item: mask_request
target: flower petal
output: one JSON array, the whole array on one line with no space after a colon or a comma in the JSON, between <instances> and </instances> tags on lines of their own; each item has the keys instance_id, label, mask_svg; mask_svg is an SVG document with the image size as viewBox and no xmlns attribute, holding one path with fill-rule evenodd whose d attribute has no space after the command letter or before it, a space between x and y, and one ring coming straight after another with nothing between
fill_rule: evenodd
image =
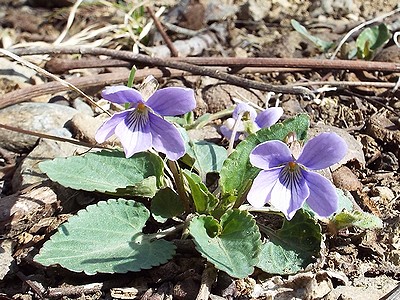
<instances>
[{"instance_id":1,"label":"flower petal","mask_svg":"<svg viewBox=\"0 0 400 300\"><path fill-rule=\"evenodd\" d=\"M335 189L332 183L326 178L318 173L302 170L302 172L310 191L310 194L306 201L312 210L322 217L327 217L337 211L338 207L338 197L336 193Z\"/></svg>"},{"instance_id":2,"label":"flower petal","mask_svg":"<svg viewBox=\"0 0 400 300\"><path fill-rule=\"evenodd\" d=\"M120 140L125 152L127 159L137 153L145 151L151 147L152 143L152 137L150 131L149 121L147 115L140 114L134 111L130 111L130 113L122 122L117 125L115 129L115 133Z\"/></svg>"},{"instance_id":3,"label":"flower petal","mask_svg":"<svg viewBox=\"0 0 400 300\"><path fill-rule=\"evenodd\" d=\"M271 126L277 122L278 122L280 118L283 114L283 109L280 107L271 107L259 113L256 118L255 121L260 128L270 127Z\"/></svg>"},{"instance_id":4,"label":"flower petal","mask_svg":"<svg viewBox=\"0 0 400 300\"><path fill-rule=\"evenodd\" d=\"M113 135L116 127L119 123L123 122L126 117L129 113L129 110L121 112L117 113L116 113L111 117L104 122L99 128L96 133L95 138L98 143L102 143L108 139L109 137Z\"/></svg>"},{"instance_id":5,"label":"flower petal","mask_svg":"<svg viewBox=\"0 0 400 300\"><path fill-rule=\"evenodd\" d=\"M188 88L176 87L168 87L156 91L147 101L146 104L154 110L157 114L164 116L172 116L184 114L192 110L196 107L196 103L193 90Z\"/></svg>"},{"instance_id":6,"label":"flower petal","mask_svg":"<svg viewBox=\"0 0 400 300\"><path fill-rule=\"evenodd\" d=\"M304 146L302 152L297 160L299 163L312 170L317 170L326 168L340 161L345 155L347 151L347 145L345 141L340 136L335 133L322 133L317 136L309 140Z\"/></svg>"},{"instance_id":7,"label":"flower petal","mask_svg":"<svg viewBox=\"0 0 400 300\"><path fill-rule=\"evenodd\" d=\"M232 132L234 132L227 127L228 126L222 125L221 125L219 129L220 129L221 134L227 139L230 140L232 135ZM236 132L235 141L240 138L241 133L242 132Z\"/></svg>"},{"instance_id":8,"label":"flower petal","mask_svg":"<svg viewBox=\"0 0 400 300\"><path fill-rule=\"evenodd\" d=\"M306 199L309 195L309 189L304 178L300 172L293 177L286 173L285 175L285 169L283 169L280 174L278 182L276 183L271 192L271 199L270 204L274 207L283 212L287 219L290 220L295 215L296 211L302 207Z\"/></svg>"},{"instance_id":9,"label":"flower petal","mask_svg":"<svg viewBox=\"0 0 400 300\"><path fill-rule=\"evenodd\" d=\"M248 112L250 115L250 119L254 121L257 115L255 109L246 103L240 103L238 104L237 104L232 114L232 117L237 120L240 113Z\"/></svg>"},{"instance_id":10,"label":"flower petal","mask_svg":"<svg viewBox=\"0 0 400 300\"><path fill-rule=\"evenodd\" d=\"M152 144L155 149L156 150L165 154L169 160L177 160L185 154L185 148L184 141L181 135L176 127L172 124L160 117L155 114L149 113L149 117L152 137Z\"/></svg>"},{"instance_id":11,"label":"flower petal","mask_svg":"<svg viewBox=\"0 0 400 300\"><path fill-rule=\"evenodd\" d=\"M289 149L285 143L279 141L273 140L275 141L268 141L260 144L254 148L250 155L250 162L255 166L262 169L267 169L281 165L293 160L291 153Z\"/></svg>"},{"instance_id":12,"label":"flower petal","mask_svg":"<svg viewBox=\"0 0 400 300\"><path fill-rule=\"evenodd\" d=\"M259 208L263 206L270 201L270 194L279 177L279 175L283 167L274 168L269 170L263 170L258 174L254 180L250 189L247 195L247 199L250 204L255 207Z\"/></svg>"},{"instance_id":13,"label":"flower petal","mask_svg":"<svg viewBox=\"0 0 400 300\"><path fill-rule=\"evenodd\" d=\"M132 88L131 88L124 86L111 86L113 87L109 87L102 91L102 97L107 100L117 104L134 103L143 102L143 98L140 92Z\"/></svg>"},{"instance_id":14,"label":"flower petal","mask_svg":"<svg viewBox=\"0 0 400 300\"><path fill-rule=\"evenodd\" d=\"M229 140L230 140L232 133L233 128L235 124L236 120L232 118L228 118L228 119L224 121L223 125L220 126L220 131L225 138ZM240 137L241 133L245 130L244 125L242 121L239 121L238 125L237 126L237 132L235 137L235 141L236 140Z\"/></svg>"}]
</instances>

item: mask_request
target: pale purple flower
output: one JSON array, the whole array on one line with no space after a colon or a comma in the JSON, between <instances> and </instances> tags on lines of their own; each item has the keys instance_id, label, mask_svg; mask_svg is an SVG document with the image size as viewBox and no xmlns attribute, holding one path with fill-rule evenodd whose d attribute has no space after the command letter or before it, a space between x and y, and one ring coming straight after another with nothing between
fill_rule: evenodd
<instances>
[{"instance_id":1,"label":"pale purple flower","mask_svg":"<svg viewBox=\"0 0 400 300\"><path fill-rule=\"evenodd\" d=\"M282 212L289 221L292 218L297 210L306 202L312 210L322 217L326 217L332 214L337 210L338 204L338 198L334 186L328 179L317 173L312 171L326 168L338 162L343 158L347 151L347 145L345 141L335 133L322 133L307 142L304 146L298 158L294 158L288 146L284 143L280 141L268 141L260 144L254 148L250 155L250 162L256 167L263 169L254 180L251 188L246 198L253 207L261 207L268 202L275 208Z\"/></svg>"},{"instance_id":2,"label":"pale purple flower","mask_svg":"<svg viewBox=\"0 0 400 300\"><path fill-rule=\"evenodd\" d=\"M254 108L249 105L245 103L239 103L235 108L232 114L232 118L227 119L220 128L220 132L228 139L232 138L231 137L233 128L236 121L242 113L242 119L238 121L237 133L235 137L235 141L239 138L241 134L245 135L256 132L262 128L269 127L276 123L279 120L283 113L283 109L280 107L274 107L268 108L261 112L257 114Z\"/></svg>"},{"instance_id":3,"label":"pale purple flower","mask_svg":"<svg viewBox=\"0 0 400 300\"><path fill-rule=\"evenodd\" d=\"M163 116L172 116L184 114L194 109L196 105L193 89L177 87L168 87L156 91L146 99L145 91L142 93L135 89L124 86L114 86L105 89L102 93L103 98L112 102L124 105L127 103L131 106L127 110L116 113L110 118L106 120L98 130L95 137L98 143L102 143L114 134L119 138L124 149L126 157L130 157L136 153L145 151L152 147L159 152L164 153L169 160L177 160L185 154L185 148L184 141L178 130L174 125L163 118Z\"/></svg>"}]
</instances>

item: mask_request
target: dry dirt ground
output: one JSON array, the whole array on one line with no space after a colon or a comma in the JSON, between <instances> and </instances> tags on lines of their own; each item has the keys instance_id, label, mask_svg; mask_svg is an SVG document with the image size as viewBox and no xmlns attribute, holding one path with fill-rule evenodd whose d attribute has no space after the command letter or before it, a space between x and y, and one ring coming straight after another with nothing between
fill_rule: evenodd
<instances>
[{"instance_id":1,"label":"dry dirt ground","mask_svg":"<svg viewBox=\"0 0 400 300\"><path fill-rule=\"evenodd\" d=\"M314 99L289 94L272 95L271 102L278 99L285 112L284 119L304 111L310 115L313 126L331 125L345 130L362 145L362 152L333 175L336 185L349 190L362 210L373 213L383 220L384 228L379 230L360 230L352 228L326 237L324 261L319 262L318 273L303 273L293 276L268 278L258 273L244 280L233 280L222 276L212 289L213 299L379 299L397 287L400 277L400 177L399 173L400 139L400 107L399 90L394 88L400 73L392 72L333 70L313 68L298 70L275 70L246 73L244 77L276 84L308 83L316 81L377 82L394 84L390 88L383 86L340 86L335 90L329 89L321 90ZM326 40L338 41L355 26L396 9L398 4L396 0L361 1L341 0L311 1L290 0L278 1L225 1L216 9L212 1L144 1L156 11L164 5L163 20L194 31L217 25L216 38L204 49L200 48L198 56L305 58L324 58L324 54L291 27L290 20L295 19L308 28L313 34ZM64 218L86 204L70 202L68 207L46 208L41 212L50 214L32 220L23 215L13 219L13 227L20 229L11 234L0 228L5 247L11 236L13 260L11 271L0 282L0 299L35 299L42 295L49 298L112 299L172 299L196 299L205 263L200 257L187 255L152 270L124 275L109 275L87 276L56 268L43 269L32 262L31 258L43 242ZM139 8L127 27L125 17L130 8L142 4L137 1L85 1L76 11L74 20L65 37L58 45L88 45L150 53L163 42L154 25L138 39L141 32L150 19L146 11ZM52 43L59 38L66 26L73 1L0 1L0 46L5 48ZM196 112L198 116L206 112L214 113L231 106L238 95L262 105L266 96L264 92L231 86L208 77L192 76L160 79L163 85L186 85L195 89L198 105ZM15 182L19 166L30 151L23 149L12 151L3 146L0 150L1 200L7 196L18 193ZM47 80L44 76L28 74L29 80L24 82L5 76L0 76L0 93L4 94L33 85L38 85ZM400 63L400 50L391 39L373 60ZM58 75L67 78L117 71L116 67L98 67L64 72ZM260 296L254 295L254 286L263 280L275 283L276 294ZM390 25L394 33L400 29L398 12L378 21ZM168 34L172 41L189 39L188 32L169 30ZM206 133L205 138L212 139L224 144L217 131ZM32 230L34 223L50 216L52 222ZM57 93L71 103L77 95L71 92ZM42 66L50 57L40 56L32 61ZM98 100L100 86L86 91ZM3 218L1 210L0 226L9 226L10 219ZM47 102L53 95L40 96L34 101ZM357 32L348 39L347 47L353 47ZM321 84L309 84L310 89L323 88ZM78 56L64 55L58 57L72 59ZM0 262L0 267L8 270L7 264ZM85 195L87 203L91 201L91 195ZM14 225L18 220L25 225ZM342 51L338 56L344 59ZM215 126L223 121L217 120ZM99 28L106 28L103 33Z\"/></svg>"}]
</instances>

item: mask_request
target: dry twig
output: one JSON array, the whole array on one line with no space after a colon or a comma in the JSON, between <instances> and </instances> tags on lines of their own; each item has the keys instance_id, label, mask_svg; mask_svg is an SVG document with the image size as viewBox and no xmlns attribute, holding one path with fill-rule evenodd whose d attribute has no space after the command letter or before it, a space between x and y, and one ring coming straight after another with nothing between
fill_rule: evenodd
<instances>
[{"instance_id":1,"label":"dry twig","mask_svg":"<svg viewBox=\"0 0 400 300\"><path fill-rule=\"evenodd\" d=\"M29 54L77 54L75 53L98 55L106 55L110 56L117 55L122 59L128 60L145 64L150 66L167 67L189 72L193 74L207 76L222 80L235 85L247 88L251 88L266 91L270 91L278 93L293 94L311 94L308 89L301 87L288 87L284 85L275 85L263 82L260 82L233 75L213 69L184 62L158 58L139 54L136 55L128 51L117 51L109 49L80 47L72 47L64 48L57 47L53 48L41 48L31 49ZM13 51L16 53L20 53L20 51Z\"/></svg>"}]
</instances>

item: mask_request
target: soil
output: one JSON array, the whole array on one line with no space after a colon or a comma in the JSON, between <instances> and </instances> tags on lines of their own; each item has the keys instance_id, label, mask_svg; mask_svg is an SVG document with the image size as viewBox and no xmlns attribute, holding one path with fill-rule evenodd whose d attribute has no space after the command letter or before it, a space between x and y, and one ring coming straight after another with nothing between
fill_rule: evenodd
<instances>
[{"instance_id":1,"label":"soil","mask_svg":"<svg viewBox=\"0 0 400 300\"><path fill-rule=\"evenodd\" d=\"M380 299L400 285L400 107L399 90L395 88L356 85L320 90L314 99L293 94L271 95L270 106L278 101L285 111L284 119L303 112L309 113L313 127L328 125L344 129L362 145L362 159L354 158L332 175L336 185L350 191L360 208L381 218L384 225L380 230L363 230L351 228L326 237L323 258L311 273L304 272L293 276L268 276L258 272L243 280L235 280L222 273L212 288L213 299L359 299L363 298ZM74 273L58 267L44 268L34 263L32 258L43 243L70 214L90 203L96 195L81 193L79 203L70 200L78 198L72 193L63 191L69 198L68 205L55 201L37 211L34 207L13 219L14 232L0 231L4 239L3 248L12 249L12 267L0 283L0 299L62 298L67 299L196 299L205 268L205 261L193 251L192 245L182 245L183 253L166 264L149 270L123 275L104 275L89 276ZM355 26L396 9L399 0L363 1L359 0L287 1L222 1L219 10L210 10L207 0L172 1L149 1L156 12L164 4L165 21L193 30L200 30L217 23L225 25L224 38L201 52L203 56L306 58L324 58L329 55L323 53L311 42L292 29L289 21L294 18L309 29L312 34L326 40L338 41ZM74 21L61 45L87 45L149 53L151 47L161 44L162 40L154 26L138 44L134 42L151 17L138 9L128 31L124 25L129 1L113 1L114 5L103 5L86 1L77 9ZM0 5L0 45L4 48L28 46L54 42L65 28L73 1L28 1L11 1L1 0ZM214 113L231 106L236 98L244 98L259 105L265 105L266 93L236 86L204 76L190 75L182 77L161 79L161 84L187 86L195 89L198 103L196 118L205 112ZM318 70L310 68L309 70L273 70L240 75L247 78L275 84L301 83L313 90L324 86L309 83L315 81L377 82L398 83L400 72L382 72ZM12 180L18 175L16 169L30 152L25 149L20 152L0 148L1 201L12 195L34 191L34 185L22 191L13 189ZM3 94L49 80L39 74L22 83L10 77L0 79L0 93ZM391 39L377 54L373 60L400 63L400 50ZM98 74L115 71L111 66L63 72L63 78ZM261 282L274 282L276 290L274 295L254 295L254 287ZM399 12L382 20L394 32L399 30ZM204 137L227 145L214 130L198 133ZM173 40L189 38L183 33L170 30L167 35ZM77 98L77 93L63 92L62 96L70 102ZM86 91L96 99L100 99L99 87ZM41 56L32 59L42 66L50 58ZM109 29L92 37L85 33L108 27ZM357 34L353 34L345 47L352 48ZM47 200L55 196L54 192L44 189ZM79 59L77 55L60 55L58 58ZM0 261L0 268L8 272L8 263ZM299 292L306 285L312 287L313 291ZM0 217L0 224L5 228L10 225ZM212 125L216 127L224 120L218 119ZM339 58L345 58L345 52L339 52ZM40 99L34 101L48 101L50 96ZM293 292L284 292L285 287Z\"/></svg>"}]
</instances>

